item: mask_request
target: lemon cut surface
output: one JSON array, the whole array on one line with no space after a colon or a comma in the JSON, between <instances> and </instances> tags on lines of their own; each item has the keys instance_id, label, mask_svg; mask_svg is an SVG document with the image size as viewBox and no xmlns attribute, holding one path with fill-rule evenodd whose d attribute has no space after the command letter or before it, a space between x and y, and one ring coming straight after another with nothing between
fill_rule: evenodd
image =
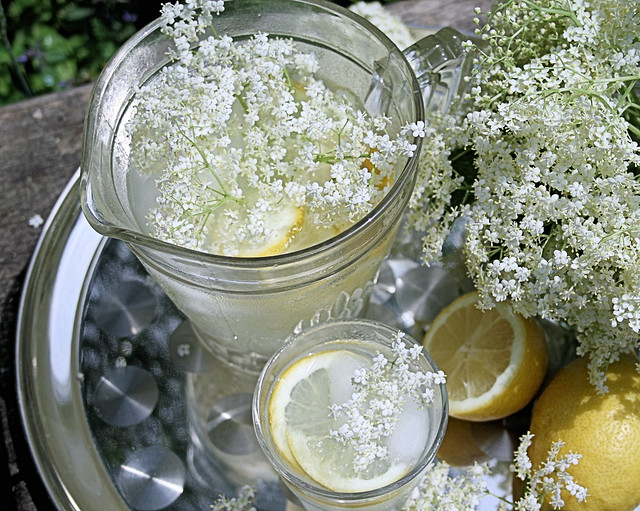
<instances>
[{"instance_id":1,"label":"lemon cut surface","mask_svg":"<svg viewBox=\"0 0 640 511\"><path fill-rule=\"evenodd\" d=\"M294 470L331 490L341 492L359 492L371 490L388 485L406 474L410 467L405 463L394 463L388 459L377 461L363 471L356 472L353 467L354 453L331 437L330 431L338 428L340 424L328 412L331 403L342 403L348 400L353 390L351 379L355 370L370 364L366 357L348 350L338 349L309 355L297 361L281 375L273 390L269 403L269 426L272 439L280 454Z\"/></svg>"},{"instance_id":2,"label":"lemon cut surface","mask_svg":"<svg viewBox=\"0 0 640 511\"><path fill-rule=\"evenodd\" d=\"M434 320L424 338L423 345L447 376L447 389L449 397L449 412L452 417L476 421L485 421L503 418L516 412L528 404L538 390L547 371L548 361L544 333L534 319L524 317L514 312L508 303L501 303L491 310L478 309L478 295L474 292L461 296L444 309Z\"/></svg>"}]
</instances>

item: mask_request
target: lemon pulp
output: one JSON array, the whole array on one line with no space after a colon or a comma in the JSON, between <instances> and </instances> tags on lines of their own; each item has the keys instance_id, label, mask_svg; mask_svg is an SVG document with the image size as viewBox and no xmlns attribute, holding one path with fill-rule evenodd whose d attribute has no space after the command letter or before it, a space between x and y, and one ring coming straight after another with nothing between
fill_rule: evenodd
<instances>
[{"instance_id":1,"label":"lemon pulp","mask_svg":"<svg viewBox=\"0 0 640 511\"><path fill-rule=\"evenodd\" d=\"M294 471L333 491L354 493L372 490L391 484L409 471L415 458L421 455L428 433L428 423L427 414L417 408L403 410L395 433L388 438L389 456L375 461L363 470L355 471L353 462L356 455L351 448L342 444L331 436L331 432L343 425L329 414L330 404L340 404L347 401L355 389L351 381L355 370L370 365L371 357L376 353L366 354L360 350L338 348L310 354L296 361L284 371L273 388L268 406L270 434L279 453ZM339 343L342 346L362 344L355 341Z\"/></svg>"},{"instance_id":2,"label":"lemon pulp","mask_svg":"<svg viewBox=\"0 0 640 511\"><path fill-rule=\"evenodd\" d=\"M431 355L440 369L446 373L450 415L457 418L478 421L486 421L502 418L517 412L529 403L541 385L547 370L548 360L544 333L534 319L524 317L514 312L508 303L500 303L492 310L479 310L478 305L478 294L474 292L459 297L436 317L426 334L423 343L425 348Z\"/></svg>"}]
</instances>

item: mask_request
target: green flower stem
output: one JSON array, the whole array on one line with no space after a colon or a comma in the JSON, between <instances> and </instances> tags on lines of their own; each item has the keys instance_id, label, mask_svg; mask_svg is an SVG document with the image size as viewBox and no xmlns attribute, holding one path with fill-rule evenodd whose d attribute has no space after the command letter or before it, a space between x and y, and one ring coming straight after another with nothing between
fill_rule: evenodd
<instances>
[{"instance_id":1,"label":"green flower stem","mask_svg":"<svg viewBox=\"0 0 640 511\"><path fill-rule=\"evenodd\" d=\"M620 229L610 233L602 238L599 242L599 246L607 242L615 237L621 236L621 235L640 231L640 226L632 226L625 229Z\"/></svg>"},{"instance_id":2,"label":"green flower stem","mask_svg":"<svg viewBox=\"0 0 640 511\"><path fill-rule=\"evenodd\" d=\"M210 216L218 209L227 203L231 198L230 196L226 196L219 200L210 207L203 211L192 216L202 216L201 222L199 228L199 232L203 231L207 223Z\"/></svg>"},{"instance_id":3,"label":"green flower stem","mask_svg":"<svg viewBox=\"0 0 640 511\"><path fill-rule=\"evenodd\" d=\"M248 113L249 109L246 101L242 95L243 94L239 94L235 96L237 97L236 98L242 107L244 112L247 113Z\"/></svg>"},{"instance_id":4,"label":"green flower stem","mask_svg":"<svg viewBox=\"0 0 640 511\"><path fill-rule=\"evenodd\" d=\"M339 159L334 152L330 152L328 153L319 153L314 157L313 161L316 163L320 163L333 164L343 160ZM343 158L345 160L358 160L364 158L370 158L371 153L363 153L357 156L344 155Z\"/></svg>"},{"instance_id":5,"label":"green flower stem","mask_svg":"<svg viewBox=\"0 0 640 511\"><path fill-rule=\"evenodd\" d=\"M500 496L492 492L487 490L485 494L485 496L490 496L506 504L515 508L515 503L506 498Z\"/></svg>"},{"instance_id":6,"label":"green flower stem","mask_svg":"<svg viewBox=\"0 0 640 511\"><path fill-rule=\"evenodd\" d=\"M195 141L195 137L193 138L188 137L175 118L172 118L175 122L176 127L178 131L187 141L198 153L202 159L205 166L214 177L214 178L220 187L222 191L215 190L216 193L220 194L223 198L230 196L225 187L224 184L216 172L210 164L207 157L202 150Z\"/></svg>"},{"instance_id":7,"label":"green flower stem","mask_svg":"<svg viewBox=\"0 0 640 511\"><path fill-rule=\"evenodd\" d=\"M286 80L291 91L294 92L295 92L295 86L292 80L288 69L284 68L283 72Z\"/></svg>"}]
</instances>

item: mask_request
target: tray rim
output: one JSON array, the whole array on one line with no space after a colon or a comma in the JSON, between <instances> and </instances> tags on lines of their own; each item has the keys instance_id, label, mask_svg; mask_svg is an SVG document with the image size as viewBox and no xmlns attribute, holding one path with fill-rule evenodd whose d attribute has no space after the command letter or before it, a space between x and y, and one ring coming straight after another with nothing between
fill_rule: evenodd
<instances>
[{"instance_id":1,"label":"tray rim","mask_svg":"<svg viewBox=\"0 0 640 511\"><path fill-rule=\"evenodd\" d=\"M81 213L79 188L80 174L79 168L68 182L55 204L44 226L28 265L20 297L15 337L16 390L22 425L36 467L47 491L55 506L62 511L94 509L98 501L100 508L116 511L131 510L120 495L94 443L92 434L86 421L82 393L82 376L79 369L79 335L84 301L94 267L107 239L92 229ZM70 340L56 334L60 328L71 333ZM70 285L61 285L61 278L72 277Z\"/></svg>"}]
</instances>

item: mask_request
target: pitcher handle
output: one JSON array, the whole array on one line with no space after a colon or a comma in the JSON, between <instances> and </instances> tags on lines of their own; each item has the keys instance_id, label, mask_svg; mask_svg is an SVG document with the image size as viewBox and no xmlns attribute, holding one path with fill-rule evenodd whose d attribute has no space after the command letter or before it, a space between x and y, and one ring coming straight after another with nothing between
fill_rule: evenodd
<instances>
[{"instance_id":1,"label":"pitcher handle","mask_svg":"<svg viewBox=\"0 0 640 511\"><path fill-rule=\"evenodd\" d=\"M465 77L469 75L473 62L473 55L463 47L463 43L473 38L462 34L454 28L446 27L433 34L426 36L407 48L403 52L413 69L418 80L423 97L426 112L445 113L464 94L467 84Z\"/></svg>"}]
</instances>

